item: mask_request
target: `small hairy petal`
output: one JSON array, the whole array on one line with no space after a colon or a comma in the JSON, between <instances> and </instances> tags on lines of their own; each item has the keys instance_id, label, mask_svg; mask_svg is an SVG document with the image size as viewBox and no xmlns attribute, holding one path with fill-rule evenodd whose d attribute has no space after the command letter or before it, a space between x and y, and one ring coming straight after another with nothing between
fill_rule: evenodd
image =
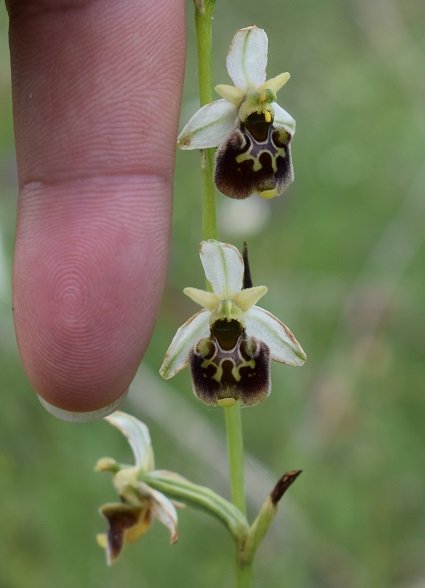
<instances>
[{"instance_id":1,"label":"small hairy petal","mask_svg":"<svg viewBox=\"0 0 425 588\"><path fill-rule=\"evenodd\" d=\"M258 89L259 93L263 90L271 90L276 93L279 90L285 85L290 78L290 73L286 72L265 81Z\"/></svg>"},{"instance_id":2,"label":"small hairy petal","mask_svg":"<svg viewBox=\"0 0 425 588\"><path fill-rule=\"evenodd\" d=\"M187 287L183 291L185 295L192 299L195 302L205 308L211 312L216 308L220 300L218 296L214 293L199 289L191 287Z\"/></svg>"},{"instance_id":3,"label":"small hairy petal","mask_svg":"<svg viewBox=\"0 0 425 588\"><path fill-rule=\"evenodd\" d=\"M267 287L263 286L257 286L244 289L237 293L233 298L234 303L243 311L246 312L250 308L257 303L260 298L264 296L267 292Z\"/></svg>"},{"instance_id":4,"label":"small hairy petal","mask_svg":"<svg viewBox=\"0 0 425 588\"><path fill-rule=\"evenodd\" d=\"M256 306L249 309L245 315L246 323L246 331L248 336L254 336L265 343L270 350L271 358L276 361L287 364L297 366L303 365L307 358L302 348L290 330L273 315L267 311Z\"/></svg>"},{"instance_id":5,"label":"small hairy petal","mask_svg":"<svg viewBox=\"0 0 425 588\"><path fill-rule=\"evenodd\" d=\"M240 291L242 286L244 267L243 259L237 248L229 244L222 243L214 240L209 240L201 242L200 254L206 277L215 293L222 299L230 299L234 293Z\"/></svg>"},{"instance_id":6,"label":"small hairy petal","mask_svg":"<svg viewBox=\"0 0 425 588\"><path fill-rule=\"evenodd\" d=\"M268 39L265 30L252 26L237 31L233 38L228 54L226 63L228 72L235 86L246 91L255 91L266 80L266 72L268 48Z\"/></svg>"},{"instance_id":7,"label":"small hairy petal","mask_svg":"<svg viewBox=\"0 0 425 588\"><path fill-rule=\"evenodd\" d=\"M178 329L165 356L164 361L160 369L160 374L163 378L168 379L172 377L188 365L189 357L190 353L199 340L209 335L209 312L206 310L202 310L191 317L187 322Z\"/></svg>"},{"instance_id":8,"label":"small hairy petal","mask_svg":"<svg viewBox=\"0 0 425 588\"><path fill-rule=\"evenodd\" d=\"M245 91L241 89L234 86L228 85L220 84L215 87L216 92L223 98L227 100L236 106L239 107L245 95Z\"/></svg>"},{"instance_id":9,"label":"small hairy petal","mask_svg":"<svg viewBox=\"0 0 425 588\"><path fill-rule=\"evenodd\" d=\"M238 110L236 106L225 99L221 99L204 106L195 113L183 129L178 138L177 145L182 149L204 149L217 146L225 140L228 135L232 132L236 125L238 114Z\"/></svg>"}]
</instances>

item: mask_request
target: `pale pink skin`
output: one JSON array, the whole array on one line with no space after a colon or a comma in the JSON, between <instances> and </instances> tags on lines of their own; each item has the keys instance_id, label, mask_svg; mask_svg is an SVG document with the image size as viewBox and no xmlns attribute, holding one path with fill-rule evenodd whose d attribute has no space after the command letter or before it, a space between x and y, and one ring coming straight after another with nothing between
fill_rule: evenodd
<instances>
[{"instance_id":1,"label":"pale pink skin","mask_svg":"<svg viewBox=\"0 0 425 588\"><path fill-rule=\"evenodd\" d=\"M37 393L49 403L67 411L95 411L110 404L125 393L137 369L152 333L165 279L169 240L176 138L185 60L185 0L126 0L114 1L9 0L11 54L16 145L20 188L13 282L14 316L19 349L26 374Z\"/></svg>"}]
</instances>

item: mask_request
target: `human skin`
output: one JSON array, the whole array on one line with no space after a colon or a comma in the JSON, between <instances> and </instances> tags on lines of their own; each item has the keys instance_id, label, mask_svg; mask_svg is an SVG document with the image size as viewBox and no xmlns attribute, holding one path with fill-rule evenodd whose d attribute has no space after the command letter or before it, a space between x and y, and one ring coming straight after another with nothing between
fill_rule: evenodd
<instances>
[{"instance_id":1,"label":"human skin","mask_svg":"<svg viewBox=\"0 0 425 588\"><path fill-rule=\"evenodd\" d=\"M185 62L185 20L183 0L119 0L8 0L14 115L19 185L18 215L13 277L13 300L16 335L24 369L35 391L49 406L49 410L71 420L86 420L104 415L126 392L150 340L165 280L170 229L176 136Z\"/></svg>"}]
</instances>

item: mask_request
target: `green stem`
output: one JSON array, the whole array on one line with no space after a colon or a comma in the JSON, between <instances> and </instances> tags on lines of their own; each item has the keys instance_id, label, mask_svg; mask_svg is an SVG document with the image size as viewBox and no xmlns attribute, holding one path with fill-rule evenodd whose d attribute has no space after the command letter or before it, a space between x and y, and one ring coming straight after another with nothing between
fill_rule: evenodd
<instances>
[{"instance_id":1,"label":"green stem","mask_svg":"<svg viewBox=\"0 0 425 588\"><path fill-rule=\"evenodd\" d=\"M243 456L243 437L242 430L241 409L239 403L235 403L235 405L224 408L226 425L228 453L232 503L246 516L246 503L244 479ZM236 570L236 588L252 588L253 584L252 563L252 558L245 559L245 549L239 549L237 553Z\"/></svg>"},{"instance_id":2,"label":"green stem","mask_svg":"<svg viewBox=\"0 0 425 588\"><path fill-rule=\"evenodd\" d=\"M215 0L194 0L195 6L195 16L197 39L198 68L200 99L201 107L213 101L212 90L211 59L212 53L212 29L211 25L214 8ZM203 225L203 240L217 239L217 227L216 212L215 189L213 180L214 158L214 149L201 150L202 193Z\"/></svg>"},{"instance_id":3,"label":"green stem","mask_svg":"<svg viewBox=\"0 0 425 588\"><path fill-rule=\"evenodd\" d=\"M244 482L243 459L243 440L241 416L241 411L239 403L235 403L234 405L224 408L226 425L229 468L231 488L231 495L233 504L238 507L241 512L246 516L246 503Z\"/></svg>"},{"instance_id":4,"label":"green stem","mask_svg":"<svg viewBox=\"0 0 425 588\"><path fill-rule=\"evenodd\" d=\"M194 0L197 41L198 67L200 98L201 106L209 103L213 100L212 91L211 59L212 53L212 22L215 0ZM240 407L238 403L233 406L224 408L225 414L231 490L232 503L246 516L246 505L243 470L243 443ZM203 240L217 239L217 228L215 190L213 178L214 160L214 149L207 149L201 152ZM241 546L237 544L236 588L251 588L253 584L252 569L251 563L243 559Z\"/></svg>"},{"instance_id":5,"label":"green stem","mask_svg":"<svg viewBox=\"0 0 425 588\"><path fill-rule=\"evenodd\" d=\"M241 561L239 557L237 561L236 574L236 584L237 588L253 588L254 584L253 580L252 565L252 561L246 562Z\"/></svg>"}]
</instances>

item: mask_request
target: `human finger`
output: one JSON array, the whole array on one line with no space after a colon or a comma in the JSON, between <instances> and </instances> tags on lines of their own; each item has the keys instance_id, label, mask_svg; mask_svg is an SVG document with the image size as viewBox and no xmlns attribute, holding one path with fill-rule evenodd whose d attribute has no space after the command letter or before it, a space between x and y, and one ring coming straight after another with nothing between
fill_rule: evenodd
<instances>
[{"instance_id":1,"label":"human finger","mask_svg":"<svg viewBox=\"0 0 425 588\"><path fill-rule=\"evenodd\" d=\"M9 0L11 61L17 158L20 187L13 283L14 315L18 345L26 374L44 404L56 415L73 420L88 420L111 412L126 392L149 341L164 284L169 238L175 144L184 66L184 0L102 2L77 0L73 2Z\"/></svg>"}]
</instances>

